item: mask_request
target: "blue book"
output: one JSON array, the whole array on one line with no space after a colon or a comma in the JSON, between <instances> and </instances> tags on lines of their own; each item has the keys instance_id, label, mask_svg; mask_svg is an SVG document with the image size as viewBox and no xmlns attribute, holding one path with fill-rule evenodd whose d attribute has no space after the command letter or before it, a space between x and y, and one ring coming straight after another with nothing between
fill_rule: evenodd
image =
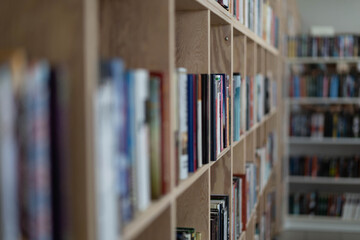
<instances>
[{"instance_id":1,"label":"blue book","mask_svg":"<svg viewBox=\"0 0 360 240\"><path fill-rule=\"evenodd\" d=\"M127 143L126 146L126 154L128 162L128 167L133 170L134 169L133 164L135 160L136 152L135 143L136 141L135 136L136 132L135 119L135 99L134 72L132 71L127 71L125 75L125 97L127 102L126 107L126 139ZM122 219L125 223L130 222L133 217L133 211L134 207L131 202L131 198L126 198L125 202L121 205L122 215ZM126 181L130 184L134 181L135 175L135 171L133 176L131 174L132 178L128 177ZM134 191L130 191L131 197L134 193Z\"/></svg>"},{"instance_id":2,"label":"blue book","mask_svg":"<svg viewBox=\"0 0 360 240\"><path fill-rule=\"evenodd\" d=\"M189 74L188 77L188 82L187 86L188 90L187 100L188 98L187 104L188 102L188 162L189 172L194 172L194 143L193 145L194 139L194 127L193 120L194 116L193 105L193 94L194 96L193 87L193 75Z\"/></svg>"},{"instance_id":3,"label":"blue book","mask_svg":"<svg viewBox=\"0 0 360 240\"><path fill-rule=\"evenodd\" d=\"M294 76L294 97L298 98L299 96L300 98L300 80L299 76L295 75L297 76Z\"/></svg>"},{"instance_id":4,"label":"blue book","mask_svg":"<svg viewBox=\"0 0 360 240\"><path fill-rule=\"evenodd\" d=\"M336 98L338 97L339 89L339 80L338 76L334 75L331 77L330 86L330 97L332 98Z\"/></svg>"}]
</instances>

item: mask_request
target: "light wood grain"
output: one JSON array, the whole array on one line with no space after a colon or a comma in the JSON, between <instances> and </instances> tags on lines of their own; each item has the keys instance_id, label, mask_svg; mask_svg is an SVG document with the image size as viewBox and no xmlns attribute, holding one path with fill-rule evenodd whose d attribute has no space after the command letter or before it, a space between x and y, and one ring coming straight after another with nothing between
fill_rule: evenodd
<instances>
[{"instance_id":1,"label":"light wood grain","mask_svg":"<svg viewBox=\"0 0 360 240\"><path fill-rule=\"evenodd\" d=\"M211 22L210 39L210 47L211 55L210 59L211 67L211 73L224 73L229 75L233 74L231 72L231 25L213 25L213 22Z\"/></svg>"},{"instance_id":2,"label":"light wood grain","mask_svg":"<svg viewBox=\"0 0 360 240\"><path fill-rule=\"evenodd\" d=\"M132 238L135 240L165 240L172 239L172 236L175 234L173 229L171 229L171 210L169 206L162 214L158 217L143 231L142 231L138 237Z\"/></svg>"},{"instance_id":3,"label":"light wood grain","mask_svg":"<svg viewBox=\"0 0 360 240\"><path fill-rule=\"evenodd\" d=\"M243 138L233 149L233 170L234 174L245 174L245 141Z\"/></svg>"},{"instance_id":4,"label":"light wood grain","mask_svg":"<svg viewBox=\"0 0 360 240\"><path fill-rule=\"evenodd\" d=\"M188 71L188 73L209 73L208 64L208 51L209 53L208 39L209 35L208 30L208 26L210 23L208 21L208 10L203 10L199 11L176 11L176 67L185 67Z\"/></svg>"},{"instance_id":5,"label":"light wood grain","mask_svg":"<svg viewBox=\"0 0 360 240\"><path fill-rule=\"evenodd\" d=\"M176 223L177 227L186 227L195 228L196 231L202 233L202 239L209 239L209 227L210 197L208 189L209 181L208 183L209 176L209 172L207 171L195 183L178 197L176 201L177 213L177 221Z\"/></svg>"},{"instance_id":6,"label":"light wood grain","mask_svg":"<svg viewBox=\"0 0 360 240\"><path fill-rule=\"evenodd\" d=\"M211 166L211 194L222 194L229 195L230 197L231 191L232 182L231 169L231 151L229 151L219 159L216 163Z\"/></svg>"}]
</instances>

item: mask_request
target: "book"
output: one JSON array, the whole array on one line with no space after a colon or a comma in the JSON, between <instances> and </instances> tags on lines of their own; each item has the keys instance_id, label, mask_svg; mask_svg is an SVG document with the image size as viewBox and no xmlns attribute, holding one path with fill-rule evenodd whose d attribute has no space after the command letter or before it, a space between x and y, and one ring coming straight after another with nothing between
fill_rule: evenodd
<instances>
[{"instance_id":1,"label":"book","mask_svg":"<svg viewBox=\"0 0 360 240\"><path fill-rule=\"evenodd\" d=\"M186 69L182 68L177 69L178 89L178 94L179 102L178 100L179 118L178 138L178 142L179 148L178 146L179 176L180 181L188 177L188 159L189 161L188 152L188 112L188 102L187 95L188 83Z\"/></svg>"},{"instance_id":2,"label":"book","mask_svg":"<svg viewBox=\"0 0 360 240\"><path fill-rule=\"evenodd\" d=\"M151 199L157 199L161 196L162 192L162 181L161 176L165 176L162 173L162 165L161 146L163 146L161 142L161 106L161 80L160 75L151 73L149 83L149 98L147 102L147 118L149 122L149 133L150 161L151 195Z\"/></svg>"},{"instance_id":3,"label":"book","mask_svg":"<svg viewBox=\"0 0 360 240\"><path fill-rule=\"evenodd\" d=\"M230 240L230 224L229 205L229 196L227 195L212 195L211 198L210 203L211 211L211 215L215 216L213 215L219 216L217 223L216 221L217 226L216 228L218 232L217 233L217 238L214 238L215 240L218 239Z\"/></svg>"},{"instance_id":4,"label":"book","mask_svg":"<svg viewBox=\"0 0 360 240\"><path fill-rule=\"evenodd\" d=\"M146 103L149 96L149 72L144 69L138 69L134 71L134 87L136 94L134 94L135 98L135 123L137 127L136 130L136 146L142 148L142 151L136 151L136 171L137 195L138 199L136 207L137 210L142 211L146 209L149 205L151 196L150 185L149 178L150 180L150 161L149 150L147 146L149 146L149 128L146 119Z\"/></svg>"},{"instance_id":5,"label":"book","mask_svg":"<svg viewBox=\"0 0 360 240\"><path fill-rule=\"evenodd\" d=\"M12 80L14 75L11 71L10 64L5 64L0 67L0 132L3 134L0 134L0 210L0 220L1 218L0 235L0 239L17 239L19 234L19 224L18 195L17 191L18 181L18 177L17 170L18 166L16 146L16 127L14 123L16 118L15 103L15 92Z\"/></svg>"}]
</instances>

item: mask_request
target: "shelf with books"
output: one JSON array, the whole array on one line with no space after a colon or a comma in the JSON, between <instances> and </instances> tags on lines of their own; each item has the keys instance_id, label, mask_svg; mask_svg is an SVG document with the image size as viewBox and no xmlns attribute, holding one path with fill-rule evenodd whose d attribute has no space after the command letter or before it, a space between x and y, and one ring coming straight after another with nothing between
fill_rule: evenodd
<instances>
[{"instance_id":1,"label":"shelf with books","mask_svg":"<svg viewBox=\"0 0 360 240\"><path fill-rule=\"evenodd\" d=\"M284 230L296 230L303 231L301 230L314 231L319 231L340 232L353 232L359 233L360 231L359 225L360 221L344 220L340 217L313 216L303 216L287 215L286 219L284 219Z\"/></svg>"},{"instance_id":2,"label":"shelf with books","mask_svg":"<svg viewBox=\"0 0 360 240\"><path fill-rule=\"evenodd\" d=\"M285 180L291 184L317 184L336 185L359 185L360 187L360 178L355 178L335 177L321 177L301 176L290 176Z\"/></svg>"},{"instance_id":3,"label":"shelf with books","mask_svg":"<svg viewBox=\"0 0 360 240\"><path fill-rule=\"evenodd\" d=\"M360 139L358 138L335 138L325 137L321 138L309 137L289 137L289 144L294 145L307 145L311 144L326 145L359 145L360 143Z\"/></svg>"},{"instance_id":4,"label":"shelf with books","mask_svg":"<svg viewBox=\"0 0 360 240\"><path fill-rule=\"evenodd\" d=\"M306 105L325 104L323 105L330 104L360 104L360 98L353 98L349 97L339 98L317 97L302 97L298 98L290 98L286 100L291 104L301 104Z\"/></svg>"},{"instance_id":5,"label":"shelf with books","mask_svg":"<svg viewBox=\"0 0 360 240\"><path fill-rule=\"evenodd\" d=\"M328 64L347 63L356 63L360 62L360 57L315 57L300 57L296 58L287 58L287 62L293 64Z\"/></svg>"},{"instance_id":6,"label":"shelf with books","mask_svg":"<svg viewBox=\"0 0 360 240\"><path fill-rule=\"evenodd\" d=\"M267 68L263 58L270 54L275 61L279 54L278 50L253 32L235 20L231 14L210 0L158 0L147 2L137 0L127 3L120 1L102 0L76 1L75 5L68 1L57 3L40 3L39 13L34 18L33 13L39 7L25 4L17 9L11 4L5 8L10 14L0 14L0 24L9 36L0 39L0 48L23 46L28 49L31 56L48 58L50 62L63 63L69 70L70 79L76 79L70 83L70 100L73 104L70 108L70 143L76 147L70 149L70 161L70 180L76 184L70 187L70 201L73 224L70 236L75 239L107 239L105 228L111 226L120 227L119 239L125 240L160 239L173 240L176 227L193 227L198 231L203 233L202 238L209 239L210 226L208 201L211 194L227 194L231 200L233 172L245 174L245 159L253 160L257 137L262 140L268 128L267 124L275 114L276 110L253 122L248 131L244 131L238 142L219 151L215 161L206 161L199 167L178 183L178 166L174 133L178 108L174 106L176 95L176 86L175 68L180 67L187 68L187 73L200 74L222 73L231 77L236 72L255 77L256 66L260 66L261 73L265 75ZM108 79L98 77L101 69L99 61L121 58L126 68L149 73L154 71L162 73L161 111L163 115L161 127L162 132L161 141L161 174L166 180L164 190L158 199L150 200L145 210L135 213L134 219L118 222L102 214L103 206L97 195L104 189L97 185L99 180L97 165L103 161L95 152L104 145L93 125L96 120L93 113L94 108L93 103L101 87L96 83L107 83ZM134 177L132 166L130 171L121 176L121 187L133 185L142 177L139 173ZM142 154L148 150L147 144L137 144L132 150ZM130 198L124 199L122 195L119 202L133 205L132 194ZM130 96L125 103L127 110L135 109L129 102L133 100ZM255 232L251 230L247 233L243 232L240 238L251 237ZM100 224L103 219L111 223L107 226ZM199 208L202 212L201 219L196 218ZM149 141L149 136L142 135L141 140ZM153 127L146 126L145 131L153 131ZM40 29L31 34L27 29ZM198 205L191 206L195 198ZM73 41L69 41L68 36L74 36ZM150 166L145 172L151 174ZM121 205L121 219L124 205ZM15 20L12 16L22 16ZM21 29L15 33L11 29ZM159 158L150 157L158 162ZM60 16L65 21L58 21ZM30 28L18 27L25 25ZM149 181L145 176L142 180ZM146 165L138 164L141 168Z\"/></svg>"}]
</instances>

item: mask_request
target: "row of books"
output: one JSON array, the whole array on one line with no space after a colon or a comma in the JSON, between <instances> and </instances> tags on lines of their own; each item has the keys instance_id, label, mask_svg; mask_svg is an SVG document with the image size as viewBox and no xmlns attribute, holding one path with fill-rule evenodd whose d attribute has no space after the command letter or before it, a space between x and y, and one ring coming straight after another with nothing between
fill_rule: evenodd
<instances>
[{"instance_id":1,"label":"row of books","mask_svg":"<svg viewBox=\"0 0 360 240\"><path fill-rule=\"evenodd\" d=\"M314 36L304 35L289 37L288 42L288 56L291 57L353 57L360 56L360 36L348 34L344 34L346 35L341 35L328 37L324 36Z\"/></svg>"},{"instance_id":2,"label":"row of books","mask_svg":"<svg viewBox=\"0 0 360 240\"><path fill-rule=\"evenodd\" d=\"M204 164L208 164L209 160L215 161L218 155L231 144L231 88L229 78L226 74L213 74L209 75L205 74L198 75L194 74L188 74L185 68L179 68L177 72L177 100L176 104L177 112L177 143L178 179L182 180L188 178L188 173L194 172Z\"/></svg>"},{"instance_id":3,"label":"row of books","mask_svg":"<svg viewBox=\"0 0 360 240\"><path fill-rule=\"evenodd\" d=\"M157 199L168 191L169 179L166 179L166 161L164 153L165 144L164 133L165 120L164 115L163 92L162 85L165 77L160 73L150 72L144 69L125 69L125 65L121 59L103 60L100 65L100 76L94 102L95 124L94 134L95 138L95 159L98 219L98 231L99 239L114 239L118 237L118 222L124 225L131 221L136 213L147 209L152 199Z\"/></svg>"},{"instance_id":4,"label":"row of books","mask_svg":"<svg viewBox=\"0 0 360 240\"><path fill-rule=\"evenodd\" d=\"M259 190L263 189L266 185L267 182L270 177L271 172L275 162L277 161L277 154L276 150L277 148L276 144L277 138L275 133L274 132L270 132L267 138L267 141L265 146L257 149L256 148L255 157L259 165L259 174L260 172L259 181Z\"/></svg>"},{"instance_id":5,"label":"row of books","mask_svg":"<svg viewBox=\"0 0 360 240\"><path fill-rule=\"evenodd\" d=\"M256 122L260 122L266 114L268 114L272 109L276 107L277 101L277 84L268 77L265 77L261 74L257 74L255 78L247 76L246 78L242 78L241 73L235 73L233 77L233 94L234 98L233 105L233 115L234 113L233 122L233 131L234 129L233 138L234 141L239 141L241 134L250 129Z\"/></svg>"},{"instance_id":6,"label":"row of books","mask_svg":"<svg viewBox=\"0 0 360 240\"><path fill-rule=\"evenodd\" d=\"M233 205L232 212L232 221L233 231L232 233L233 239L239 239L240 236L246 225L245 211L246 207L245 203L246 203L245 193L246 185L246 176L243 174L239 175L234 175L233 178L233 185L232 193L233 191L232 200Z\"/></svg>"},{"instance_id":7,"label":"row of books","mask_svg":"<svg viewBox=\"0 0 360 240\"><path fill-rule=\"evenodd\" d=\"M347 178L360 178L360 157L357 155L349 157L342 156L340 157L332 157L318 156L291 156L289 160L289 172L291 176L301 176L324 177L329 177L340 178L338 177Z\"/></svg>"},{"instance_id":8,"label":"row of books","mask_svg":"<svg viewBox=\"0 0 360 240\"><path fill-rule=\"evenodd\" d=\"M200 232L196 232L194 228L189 228L177 227L176 230L176 240L201 240L202 238L202 234Z\"/></svg>"},{"instance_id":9,"label":"row of books","mask_svg":"<svg viewBox=\"0 0 360 240\"><path fill-rule=\"evenodd\" d=\"M339 112L329 112L331 111L321 112L308 111L297 113L292 113L290 119L290 136L305 137L314 137L318 138L327 137L337 138L348 137L359 137L359 112L354 113L343 110Z\"/></svg>"},{"instance_id":10,"label":"row of books","mask_svg":"<svg viewBox=\"0 0 360 240\"><path fill-rule=\"evenodd\" d=\"M245 223L246 225L248 219L250 219L253 209L254 209L257 202L258 192L257 190L259 181L258 179L259 175L258 168L257 164L253 163L246 163L246 170L245 168L246 174L246 193L245 191L246 197L246 219Z\"/></svg>"},{"instance_id":11,"label":"row of books","mask_svg":"<svg viewBox=\"0 0 360 240\"><path fill-rule=\"evenodd\" d=\"M301 97L328 97L332 98L347 97L359 97L359 92L360 84L358 76L350 75L352 74L343 74L339 75L335 74L331 75L315 74L317 75L306 76L292 75L290 78L290 97L298 98Z\"/></svg>"},{"instance_id":12,"label":"row of books","mask_svg":"<svg viewBox=\"0 0 360 240\"><path fill-rule=\"evenodd\" d=\"M268 193L267 192L264 210L261 214L259 219L255 226L255 239L264 240L272 239L271 238L272 234L276 231L274 231L274 227L276 216L276 193L277 192L273 191Z\"/></svg>"},{"instance_id":13,"label":"row of books","mask_svg":"<svg viewBox=\"0 0 360 240\"><path fill-rule=\"evenodd\" d=\"M229 212L230 208L229 203L229 196L227 195L213 195L211 196L210 207L211 233L210 238L212 240L230 240L230 216Z\"/></svg>"},{"instance_id":14,"label":"row of books","mask_svg":"<svg viewBox=\"0 0 360 240\"><path fill-rule=\"evenodd\" d=\"M67 121L67 96L66 91L67 75L65 69L51 65L45 60L29 60L23 51L12 51L7 54L1 55L0 70L0 200L0 239L63 239L68 233L68 212L66 200L68 196L67 176L68 172Z\"/></svg>"},{"instance_id":15,"label":"row of books","mask_svg":"<svg viewBox=\"0 0 360 240\"><path fill-rule=\"evenodd\" d=\"M340 217L345 220L360 220L360 194L350 193L339 193L313 192L303 193L298 192L290 194L289 199L289 214L298 215L310 215L321 216Z\"/></svg>"},{"instance_id":16,"label":"row of books","mask_svg":"<svg viewBox=\"0 0 360 240\"><path fill-rule=\"evenodd\" d=\"M270 133L265 146L256 150L255 156L257 160L255 163L246 163L246 170L245 174L234 174L233 179L233 195L232 204L233 202L232 214L233 238L238 239L242 231L246 230L246 224L257 202L257 197L259 193L267 184L273 164L277 158L275 148L276 150L276 137L274 133Z\"/></svg>"},{"instance_id":17,"label":"row of books","mask_svg":"<svg viewBox=\"0 0 360 240\"><path fill-rule=\"evenodd\" d=\"M279 45L279 18L275 13L271 5L269 0L215 0L232 14L234 18L251 30L257 35L273 46L278 47Z\"/></svg>"}]
</instances>

